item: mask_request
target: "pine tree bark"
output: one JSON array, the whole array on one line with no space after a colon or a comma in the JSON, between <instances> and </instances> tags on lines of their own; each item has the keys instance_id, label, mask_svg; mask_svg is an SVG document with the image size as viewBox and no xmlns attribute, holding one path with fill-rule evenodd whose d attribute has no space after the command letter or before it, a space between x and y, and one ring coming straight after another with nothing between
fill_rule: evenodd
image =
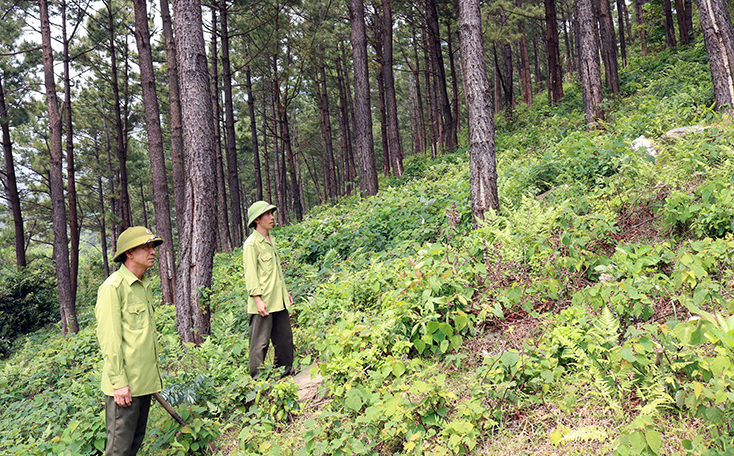
<instances>
[{"instance_id":1,"label":"pine tree bark","mask_svg":"<svg viewBox=\"0 0 734 456\"><path fill-rule=\"evenodd\" d=\"M177 32L177 53L180 81L184 148L188 173L186 184L186 210L182 224L183 230L179 235L179 262L176 274L176 285L177 329L182 341L201 344L210 330L210 304L203 292L211 286L213 260L216 244L215 208L211 196L215 191L215 179L214 122L211 107L211 98L203 31L201 4L198 0L174 0L174 26Z\"/></svg>"},{"instance_id":2,"label":"pine tree bark","mask_svg":"<svg viewBox=\"0 0 734 456\"><path fill-rule=\"evenodd\" d=\"M487 211L499 209L494 135L495 133L493 107L490 84L488 78L482 39L481 14L478 0L459 0L459 25L464 86L467 106L470 150L470 181L472 214L476 225L479 220L483 220Z\"/></svg>"},{"instance_id":3,"label":"pine tree bark","mask_svg":"<svg viewBox=\"0 0 734 456\"><path fill-rule=\"evenodd\" d=\"M609 0L598 0L599 10L599 27L602 47L601 52L604 64L606 86L615 94L620 94L620 87L617 58L617 44L614 26L612 18Z\"/></svg>"},{"instance_id":4,"label":"pine tree bark","mask_svg":"<svg viewBox=\"0 0 734 456\"><path fill-rule=\"evenodd\" d=\"M252 89L252 81L250 64L248 63L245 68L246 78L246 87L248 99L248 108L250 120L251 134L251 140L253 152L253 163L255 174L256 197L258 201L263 200L263 190L261 165L259 153L257 130L255 114L253 90ZM246 48L246 57L249 58L249 54Z\"/></svg>"},{"instance_id":5,"label":"pine tree bark","mask_svg":"<svg viewBox=\"0 0 734 456\"><path fill-rule=\"evenodd\" d=\"M279 209L276 214L278 225L284 226L287 222L288 208L286 202L286 187L285 180L284 161L281 160L282 156L280 144L280 135L278 131L279 122L276 108L275 95L275 80L271 78L270 90L271 112L274 153L274 157L275 165L274 169L276 189L276 204Z\"/></svg>"},{"instance_id":6,"label":"pine tree bark","mask_svg":"<svg viewBox=\"0 0 734 456\"><path fill-rule=\"evenodd\" d=\"M452 97L453 109L452 114L453 122L452 127L453 131L450 135L457 136L457 146L458 144L458 134L460 122L460 118L459 114L460 110L459 95L459 78L456 69L454 54L453 39L453 34L451 30L451 24L453 20L453 17L447 16L446 24L447 28L447 50L449 58L449 66L452 83Z\"/></svg>"},{"instance_id":7,"label":"pine tree bark","mask_svg":"<svg viewBox=\"0 0 734 456\"><path fill-rule=\"evenodd\" d=\"M638 35L640 40L641 46L641 52L643 56L647 56L647 46L645 26L643 7L644 0L635 0L635 8L637 20L638 31Z\"/></svg>"},{"instance_id":8,"label":"pine tree bark","mask_svg":"<svg viewBox=\"0 0 734 456\"><path fill-rule=\"evenodd\" d=\"M545 10L546 32L547 63L548 75L548 94L550 103L559 103L563 97L563 79L560 58L558 29L557 28L556 0L544 0Z\"/></svg>"},{"instance_id":9,"label":"pine tree bark","mask_svg":"<svg viewBox=\"0 0 734 456\"><path fill-rule=\"evenodd\" d=\"M383 17L382 36L383 58L383 66L382 70L385 94L389 153L393 175L401 177L404 171L403 164L403 150L400 135L398 120L396 95L395 90L395 81L393 69L393 25L391 4L390 0L382 0Z\"/></svg>"},{"instance_id":10,"label":"pine tree bark","mask_svg":"<svg viewBox=\"0 0 734 456\"><path fill-rule=\"evenodd\" d=\"M118 206L120 221L120 232L132 225L132 216L130 202L126 164L127 160L127 142L125 137L126 133L123 121L118 78L118 73L116 49L113 8L110 0L106 4L108 15L109 49L110 57L110 80L113 93L116 139L116 152L119 168L118 196L119 194Z\"/></svg>"},{"instance_id":11,"label":"pine tree bark","mask_svg":"<svg viewBox=\"0 0 734 456\"><path fill-rule=\"evenodd\" d=\"M436 0L426 0L426 20L428 25L430 50L435 63L435 75L438 86L438 94L440 98L442 121L442 133L441 138L444 151L452 151L458 146L457 133L453 127L454 125L453 116L448 96L445 70L441 46L439 25L436 4Z\"/></svg>"},{"instance_id":12,"label":"pine tree bark","mask_svg":"<svg viewBox=\"0 0 734 456\"><path fill-rule=\"evenodd\" d=\"M672 7L671 0L663 0L664 25L665 35L666 48L676 47L677 45L675 34L674 23L672 13Z\"/></svg>"},{"instance_id":13,"label":"pine tree bark","mask_svg":"<svg viewBox=\"0 0 734 456\"><path fill-rule=\"evenodd\" d=\"M513 77L513 63L512 59L513 55L511 45L509 41L505 41L502 45L502 85L504 97L504 106L507 111L508 116L512 117L512 112L515 108L514 86ZM507 20L506 13L503 8L500 12L500 24L502 28L507 29Z\"/></svg>"},{"instance_id":14,"label":"pine tree bark","mask_svg":"<svg viewBox=\"0 0 734 456\"><path fill-rule=\"evenodd\" d=\"M49 117L50 134L49 138L50 166L49 172L50 194L52 206L52 221L54 237L53 246L53 255L55 263L58 293L62 325L62 332L64 336L70 333L77 333L79 329L71 287L69 261L69 255L62 167L62 124L58 104L53 63L53 53L47 0L39 0L42 46L43 67L47 109Z\"/></svg>"},{"instance_id":15,"label":"pine tree bark","mask_svg":"<svg viewBox=\"0 0 734 456\"><path fill-rule=\"evenodd\" d=\"M692 0L684 0L684 6L685 16L687 27L689 34L689 44L693 39L693 26L692 15L693 17L692 10Z\"/></svg>"},{"instance_id":16,"label":"pine tree bark","mask_svg":"<svg viewBox=\"0 0 734 456\"><path fill-rule=\"evenodd\" d=\"M103 183L102 178L102 174L101 172L97 174L97 192L98 216L100 241L105 279L110 276L110 270L109 266L107 237L106 224L106 212ZM98 170L102 170L100 156L98 148L95 143L94 151Z\"/></svg>"},{"instance_id":17,"label":"pine tree bark","mask_svg":"<svg viewBox=\"0 0 734 456\"><path fill-rule=\"evenodd\" d=\"M521 20L518 25L518 30L520 37L519 49L521 65L520 66L520 80L522 89L523 101L528 106L532 106L532 97L533 93L528 50L527 35L525 29L525 22ZM516 5L518 8L522 8L522 0L516 0Z\"/></svg>"},{"instance_id":18,"label":"pine tree bark","mask_svg":"<svg viewBox=\"0 0 734 456\"><path fill-rule=\"evenodd\" d=\"M230 233L227 207L226 186L224 174L222 150L221 145L221 113L219 99L218 59L217 42L218 38L216 9L212 8L212 27L213 31L211 39L211 76L210 80L211 86L212 109L214 121L214 137L215 159L217 190L217 222L218 228L217 232L219 245L224 252L231 252L233 247Z\"/></svg>"},{"instance_id":19,"label":"pine tree bark","mask_svg":"<svg viewBox=\"0 0 734 456\"><path fill-rule=\"evenodd\" d=\"M160 0L162 27L166 49L170 118L171 154L172 180L177 232L182 233L181 221L185 212L185 182L186 176L181 118L181 111L178 66L176 54L176 45L174 39L171 17L169 11L168 0Z\"/></svg>"},{"instance_id":20,"label":"pine tree bark","mask_svg":"<svg viewBox=\"0 0 734 456\"><path fill-rule=\"evenodd\" d=\"M625 32L625 19L624 15L625 7L625 0L616 0L616 4L618 13L618 23L619 37L620 51L622 63L623 68L627 66L627 58Z\"/></svg>"},{"instance_id":21,"label":"pine tree bark","mask_svg":"<svg viewBox=\"0 0 734 456\"><path fill-rule=\"evenodd\" d=\"M345 75L346 67L343 67L341 58L337 57L336 61L337 67L337 83L339 91L340 101L339 105L340 113L340 145L343 151L344 165L344 170L345 194L352 195L355 173L349 112L349 105L347 99L347 91L350 90L346 85ZM337 52L341 51L338 44Z\"/></svg>"},{"instance_id":22,"label":"pine tree bark","mask_svg":"<svg viewBox=\"0 0 734 456\"><path fill-rule=\"evenodd\" d=\"M364 199L378 193L378 183L375 163L371 113L368 74L367 43L363 0L349 0L349 7L351 30L351 39L353 50L355 109L355 151L359 170L361 195Z\"/></svg>"},{"instance_id":23,"label":"pine tree bark","mask_svg":"<svg viewBox=\"0 0 734 456\"><path fill-rule=\"evenodd\" d=\"M10 134L10 119L5 97L5 93L3 85L3 75L0 73L0 120L1 118L0 127L2 131L2 140L4 156L5 174L5 185L6 193L14 223L16 266L23 267L27 266L25 242L24 227L22 215L20 198L18 190L12 146Z\"/></svg>"},{"instance_id":24,"label":"pine tree bark","mask_svg":"<svg viewBox=\"0 0 734 456\"><path fill-rule=\"evenodd\" d=\"M415 68L412 69L415 86L417 110L418 131L417 142L418 150L421 154L425 153L427 148L426 139L426 128L425 123L422 92L420 82L420 76L421 72L420 67L420 61L418 53L419 43L416 37L415 25L412 25L412 32L415 64Z\"/></svg>"},{"instance_id":25,"label":"pine tree bark","mask_svg":"<svg viewBox=\"0 0 734 456\"><path fill-rule=\"evenodd\" d=\"M69 238L70 242L69 261L72 301L76 301L78 277L80 230L78 214L73 134L71 90L71 85L69 71L70 64L69 49L69 37L67 37L66 0L60 1L61 12L62 34L62 52L64 72L63 76L64 88L64 126L66 142L67 186L67 193L69 217Z\"/></svg>"},{"instance_id":26,"label":"pine tree bark","mask_svg":"<svg viewBox=\"0 0 734 456\"><path fill-rule=\"evenodd\" d=\"M234 112L232 88L232 76L230 60L228 22L228 17L226 0L219 0L222 48L222 72L224 95L226 138L227 179L229 187L231 203L230 207L232 228L231 232L233 244L239 246L243 244L243 219L242 215L238 171Z\"/></svg>"},{"instance_id":27,"label":"pine tree bark","mask_svg":"<svg viewBox=\"0 0 734 456\"><path fill-rule=\"evenodd\" d=\"M263 158L263 164L266 183L267 197L267 202L273 202L272 187L270 173L270 161L268 149L268 133L267 116L263 105L262 112L262 116ZM265 89L262 93L262 99L267 100L267 90ZM268 87L269 87L269 84L264 84Z\"/></svg>"},{"instance_id":28,"label":"pine tree bark","mask_svg":"<svg viewBox=\"0 0 734 456\"><path fill-rule=\"evenodd\" d=\"M675 0L676 14L677 23L678 23L679 38L682 45L688 45L690 42L690 37L687 25L685 13L685 7L684 0Z\"/></svg>"},{"instance_id":29,"label":"pine tree bark","mask_svg":"<svg viewBox=\"0 0 734 456\"><path fill-rule=\"evenodd\" d=\"M168 188L168 183L163 142L163 136L160 121L160 112L156 90L155 76L150 41L146 0L133 0L135 20L135 37L137 44L146 128L148 139L148 148L151 171L153 201L156 223L156 234L162 238L164 242L158 249L159 271L161 282L161 289L164 303L173 303L175 286L174 281L175 265L173 255L173 240Z\"/></svg>"},{"instance_id":30,"label":"pine tree bark","mask_svg":"<svg viewBox=\"0 0 734 456\"><path fill-rule=\"evenodd\" d=\"M433 81L435 74L432 78L432 74L431 53L428 44L428 33L426 28L423 29L423 45L425 69L424 74L426 89L426 100L429 129L429 133L431 140L431 158L436 159L439 146L439 135L437 105Z\"/></svg>"},{"instance_id":31,"label":"pine tree bark","mask_svg":"<svg viewBox=\"0 0 734 456\"><path fill-rule=\"evenodd\" d=\"M601 109L602 93L601 73L593 10L592 0L574 0L575 14L578 21L578 33L577 40L579 48L578 52L579 58L579 74L582 86L582 93L587 127L604 117Z\"/></svg>"},{"instance_id":32,"label":"pine tree bark","mask_svg":"<svg viewBox=\"0 0 734 456\"><path fill-rule=\"evenodd\" d=\"M700 20L711 71L714 90L714 99L717 109L724 111L730 115L734 115L734 27L725 0L697 0L697 4L700 14Z\"/></svg>"},{"instance_id":33,"label":"pine tree bark","mask_svg":"<svg viewBox=\"0 0 734 456\"><path fill-rule=\"evenodd\" d=\"M322 131L325 145L323 155L323 164L325 196L326 200L331 200L336 199L338 195L333 146L332 133L328 95L327 91L326 74L323 60L319 60L318 65L318 71L315 75L315 82L317 90L318 105L320 110ZM323 48L320 53L323 57Z\"/></svg>"}]
</instances>

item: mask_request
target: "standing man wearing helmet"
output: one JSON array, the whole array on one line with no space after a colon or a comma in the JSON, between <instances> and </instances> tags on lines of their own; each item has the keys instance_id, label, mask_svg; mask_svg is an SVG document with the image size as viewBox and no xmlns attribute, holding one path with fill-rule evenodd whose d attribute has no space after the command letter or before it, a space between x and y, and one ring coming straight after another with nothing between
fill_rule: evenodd
<instances>
[{"instance_id":1,"label":"standing man wearing helmet","mask_svg":"<svg viewBox=\"0 0 734 456\"><path fill-rule=\"evenodd\" d=\"M119 237L114 261L121 264L119 270L110 275L99 288L95 312L97 323L97 335L104 360L101 388L105 396L107 439L106 456L136 455L144 438L152 394L162 391L162 381L158 364L157 337L150 279L143 273L155 264L156 249L164 241L142 226L127 228Z\"/></svg>"},{"instance_id":2,"label":"standing man wearing helmet","mask_svg":"<svg viewBox=\"0 0 734 456\"><path fill-rule=\"evenodd\" d=\"M257 377L259 368L263 363L271 340L274 348L274 362L276 367L285 367L282 377L289 375L292 369L294 349L288 309L292 302L286 287L274 238L270 233L275 224L274 213L276 206L258 200L248 210L248 227L255 228L243 245L243 256L245 279L248 296L248 314L250 314L249 333L249 372L253 379Z\"/></svg>"}]
</instances>

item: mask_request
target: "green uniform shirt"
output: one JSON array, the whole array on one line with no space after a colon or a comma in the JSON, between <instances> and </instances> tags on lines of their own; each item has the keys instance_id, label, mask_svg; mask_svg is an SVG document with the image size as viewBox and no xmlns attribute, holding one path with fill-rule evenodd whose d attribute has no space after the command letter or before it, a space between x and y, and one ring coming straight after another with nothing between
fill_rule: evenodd
<instances>
[{"instance_id":1,"label":"green uniform shirt","mask_svg":"<svg viewBox=\"0 0 734 456\"><path fill-rule=\"evenodd\" d=\"M290 300L285 283L278 253L275 244L275 238L269 234L270 242L268 242L262 234L255 230L245 241L243 249L243 257L245 276L245 283L249 297L248 302L248 314L257 314L257 306L253 297L260 296L266 305L268 312L270 313L284 310L290 306Z\"/></svg>"},{"instance_id":2,"label":"green uniform shirt","mask_svg":"<svg viewBox=\"0 0 734 456\"><path fill-rule=\"evenodd\" d=\"M151 394L162 390L162 382L158 364L157 337L150 280L145 276L140 280L122 264L120 269L108 277L99 289L95 311L97 322L97 335L104 360L101 388L105 395L114 396L113 390L129 386L133 397Z\"/></svg>"}]
</instances>

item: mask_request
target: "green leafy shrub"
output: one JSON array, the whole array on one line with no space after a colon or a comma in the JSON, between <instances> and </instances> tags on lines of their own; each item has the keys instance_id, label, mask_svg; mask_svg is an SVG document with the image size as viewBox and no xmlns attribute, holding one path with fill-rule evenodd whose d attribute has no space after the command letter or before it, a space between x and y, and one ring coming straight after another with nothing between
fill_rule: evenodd
<instances>
[{"instance_id":1,"label":"green leafy shrub","mask_svg":"<svg viewBox=\"0 0 734 456\"><path fill-rule=\"evenodd\" d=\"M12 343L18 336L35 331L47 324L58 321L58 302L55 295L55 282L53 272L49 266L42 266L38 269L5 267L0 273L0 358L7 356L10 352Z\"/></svg>"}]
</instances>

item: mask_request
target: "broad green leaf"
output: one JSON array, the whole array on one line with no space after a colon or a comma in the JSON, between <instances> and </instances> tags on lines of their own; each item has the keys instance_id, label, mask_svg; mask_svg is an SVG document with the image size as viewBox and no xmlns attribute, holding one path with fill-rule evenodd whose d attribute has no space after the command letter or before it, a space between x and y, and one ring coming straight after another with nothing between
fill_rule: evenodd
<instances>
[{"instance_id":1,"label":"broad green leaf","mask_svg":"<svg viewBox=\"0 0 734 456\"><path fill-rule=\"evenodd\" d=\"M436 332L439 328L440 326L439 322L435 321L429 321L426 325L427 334L432 334Z\"/></svg>"},{"instance_id":2,"label":"broad green leaf","mask_svg":"<svg viewBox=\"0 0 734 456\"><path fill-rule=\"evenodd\" d=\"M515 351L508 351L504 353L503 353L501 357L501 362L507 367L511 367L515 365L516 365L519 360L519 354Z\"/></svg>"},{"instance_id":3,"label":"broad green leaf","mask_svg":"<svg viewBox=\"0 0 734 456\"><path fill-rule=\"evenodd\" d=\"M346 392L344 404L346 408L353 411L359 411L364 403L362 393L356 388L351 388Z\"/></svg>"},{"instance_id":4,"label":"broad green leaf","mask_svg":"<svg viewBox=\"0 0 734 456\"><path fill-rule=\"evenodd\" d=\"M639 453L643 452L646 449L647 445L645 438L641 431L634 431L629 437L631 446Z\"/></svg>"},{"instance_id":5,"label":"broad green leaf","mask_svg":"<svg viewBox=\"0 0 734 456\"><path fill-rule=\"evenodd\" d=\"M462 312L460 312L454 319L455 324L457 332L460 331L467 326L468 320L468 319L467 315ZM464 299L460 296L460 301Z\"/></svg>"},{"instance_id":6,"label":"broad green leaf","mask_svg":"<svg viewBox=\"0 0 734 456\"><path fill-rule=\"evenodd\" d=\"M439 328L442 333L446 336L449 337L453 336L453 332L454 333L453 329L449 324L445 323L440 323Z\"/></svg>"},{"instance_id":7,"label":"broad green leaf","mask_svg":"<svg viewBox=\"0 0 734 456\"><path fill-rule=\"evenodd\" d=\"M392 372L395 377L400 377L406 370L405 366L402 361L398 360L392 363Z\"/></svg>"},{"instance_id":8,"label":"broad green leaf","mask_svg":"<svg viewBox=\"0 0 734 456\"><path fill-rule=\"evenodd\" d=\"M660 433L658 431L650 429L645 431L645 439L647 443L653 452L657 454L660 449L662 445L662 441Z\"/></svg>"}]
</instances>

